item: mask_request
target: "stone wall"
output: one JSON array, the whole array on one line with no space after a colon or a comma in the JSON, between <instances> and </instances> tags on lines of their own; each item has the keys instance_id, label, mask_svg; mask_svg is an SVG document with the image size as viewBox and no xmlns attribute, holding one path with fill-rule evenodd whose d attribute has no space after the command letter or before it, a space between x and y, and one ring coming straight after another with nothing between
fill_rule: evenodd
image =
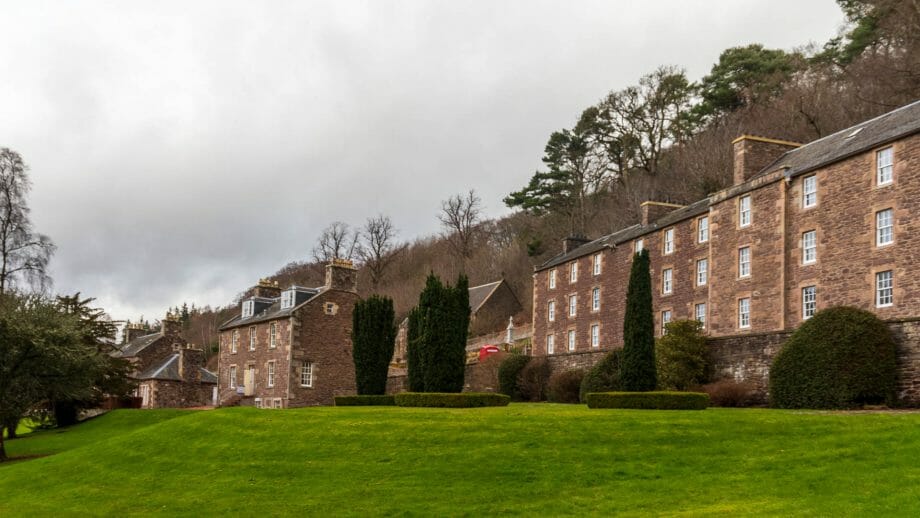
<instances>
[{"instance_id":1,"label":"stone wall","mask_svg":"<svg viewBox=\"0 0 920 518\"><path fill-rule=\"evenodd\" d=\"M212 397L214 384L194 383L166 380L146 380L139 383L141 387L145 385L149 388L149 399L147 408L181 408L213 405Z\"/></svg>"}]
</instances>

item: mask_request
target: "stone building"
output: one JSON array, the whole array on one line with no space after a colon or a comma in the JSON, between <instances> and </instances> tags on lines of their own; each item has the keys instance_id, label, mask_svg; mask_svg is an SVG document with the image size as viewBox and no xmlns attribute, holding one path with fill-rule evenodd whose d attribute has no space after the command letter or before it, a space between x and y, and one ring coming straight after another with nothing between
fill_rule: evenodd
<instances>
[{"instance_id":1,"label":"stone building","mask_svg":"<svg viewBox=\"0 0 920 518\"><path fill-rule=\"evenodd\" d=\"M267 408L280 408L332 404L334 396L355 394L355 383L351 336L353 306L358 299L356 283L357 271L349 261L336 260L326 266L326 284L318 288L289 287L283 291L276 283L262 281L253 289L253 295L241 302L239 313L220 327L218 380L220 404L224 405L241 404Z\"/></svg>"},{"instance_id":2,"label":"stone building","mask_svg":"<svg viewBox=\"0 0 920 518\"><path fill-rule=\"evenodd\" d=\"M746 134L732 142L734 157L733 185L687 207L647 201L642 207L642 222L592 241L576 238L566 239L563 252L534 270L534 354L573 357L556 363L578 364L599 350L622 347L622 322L631 261L635 251L644 248L650 251L654 309L657 334L670 319L696 319L702 322L712 341L720 374L764 386L769 363L785 336L818 310L841 304L871 310L900 330L920 315L920 279L911 274L920 267L920 211L920 101L804 145ZM920 343L901 341L902 374L920 370ZM920 402L920 378L902 375L902 398Z\"/></svg>"}]
</instances>

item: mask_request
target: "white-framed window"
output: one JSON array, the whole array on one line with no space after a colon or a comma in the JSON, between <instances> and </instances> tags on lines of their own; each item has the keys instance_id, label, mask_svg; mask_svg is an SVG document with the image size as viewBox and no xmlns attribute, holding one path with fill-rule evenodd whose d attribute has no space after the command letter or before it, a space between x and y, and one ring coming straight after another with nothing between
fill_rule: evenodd
<instances>
[{"instance_id":1,"label":"white-framed window","mask_svg":"<svg viewBox=\"0 0 920 518\"><path fill-rule=\"evenodd\" d=\"M276 348L277 344L277 337L276 339L277 331L277 326L275 322L270 323L270 348Z\"/></svg>"},{"instance_id":2,"label":"white-framed window","mask_svg":"<svg viewBox=\"0 0 920 518\"><path fill-rule=\"evenodd\" d=\"M696 282L697 286L703 286L707 284L708 280L708 259L705 258L697 260L696 265Z\"/></svg>"},{"instance_id":3,"label":"white-framed window","mask_svg":"<svg viewBox=\"0 0 920 518\"><path fill-rule=\"evenodd\" d=\"M593 275L597 276L601 274L602 262L602 255L599 253L594 255L593 260Z\"/></svg>"},{"instance_id":4,"label":"white-framed window","mask_svg":"<svg viewBox=\"0 0 920 518\"><path fill-rule=\"evenodd\" d=\"M256 347L256 327L252 325L249 329L249 350L254 351Z\"/></svg>"},{"instance_id":5,"label":"white-framed window","mask_svg":"<svg viewBox=\"0 0 920 518\"><path fill-rule=\"evenodd\" d=\"M817 205L817 179L815 175L811 175L804 178L803 183L803 207L808 208Z\"/></svg>"},{"instance_id":6,"label":"white-framed window","mask_svg":"<svg viewBox=\"0 0 920 518\"><path fill-rule=\"evenodd\" d=\"M876 275L876 307L887 307L893 305L893 271L889 270L888 271L878 272Z\"/></svg>"},{"instance_id":7,"label":"white-framed window","mask_svg":"<svg viewBox=\"0 0 920 518\"><path fill-rule=\"evenodd\" d=\"M237 368L234 364L229 367L229 388L233 389L237 388Z\"/></svg>"},{"instance_id":8,"label":"white-framed window","mask_svg":"<svg viewBox=\"0 0 920 518\"><path fill-rule=\"evenodd\" d=\"M272 408L275 409L281 409L282 407L282 402L281 398L274 398L272 401Z\"/></svg>"},{"instance_id":9,"label":"white-framed window","mask_svg":"<svg viewBox=\"0 0 920 518\"><path fill-rule=\"evenodd\" d=\"M592 310L597 312L600 308L600 287L595 287L592 291Z\"/></svg>"},{"instance_id":10,"label":"white-framed window","mask_svg":"<svg viewBox=\"0 0 920 518\"><path fill-rule=\"evenodd\" d=\"M664 231L663 238L663 254L666 255L670 254L674 252L674 228L669 228Z\"/></svg>"},{"instance_id":11,"label":"white-framed window","mask_svg":"<svg viewBox=\"0 0 920 518\"><path fill-rule=\"evenodd\" d=\"M578 272L578 264L577 262L573 262L570 266L570 283L573 283L577 282Z\"/></svg>"},{"instance_id":12,"label":"white-framed window","mask_svg":"<svg viewBox=\"0 0 920 518\"><path fill-rule=\"evenodd\" d=\"M267 364L267 387L274 387L275 375L275 362L270 360Z\"/></svg>"},{"instance_id":13,"label":"white-framed window","mask_svg":"<svg viewBox=\"0 0 920 518\"><path fill-rule=\"evenodd\" d=\"M248 318L253 316L254 310L254 301L248 300L243 302L242 307L242 318Z\"/></svg>"},{"instance_id":14,"label":"white-framed window","mask_svg":"<svg viewBox=\"0 0 920 518\"><path fill-rule=\"evenodd\" d=\"M802 238L802 264L814 264L817 260L817 246L816 231L812 230L803 233Z\"/></svg>"},{"instance_id":15,"label":"white-framed window","mask_svg":"<svg viewBox=\"0 0 920 518\"><path fill-rule=\"evenodd\" d=\"M593 324L590 329L591 337L591 348L599 348L599 324Z\"/></svg>"},{"instance_id":16,"label":"white-framed window","mask_svg":"<svg viewBox=\"0 0 920 518\"><path fill-rule=\"evenodd\" d=\"M739 205L739 227L745 227L751 224L752 220L751 197L752 196L748 195L740 198Z\"/></svg>"},{"instance_id":17,"label":"white-framed window","mask_svg":"<svg viewBox=\"0 0 920 518\"><path fill-rule=\"evenodd\" d=\"M548 355L554 354L554 336L555 335L551 334L546 336L546 351Z\"/></svg>"},{"instance_id":18,"label":"white-framed window","mask_svg":"<svg viewBox=\"0 0 920 518\"><path fill-rule=\"evenodd\" d=\"M300 370L300 386L309 388L313 386L314 378L314 366L312 362L307 362L305 361L301 363Z\"/></svg>"},{"instance_id":19,"label":"white-framed window","mask_svg":"<svg viewBox=\"0 0 920 518\"><path fill-rule=\"evenodd\" d=\"M887 209L876 212L876 224L877 246L882 246L894 243L894 230L893 226L894 222L893 217L893 209Z\"/></svg>"},{"instance_id":20,"label":"white-framed window","mask_svg":"<svg viewBox=\"0 0 920 518\"><path fill-rule=\"evenodd\" d=\"M672 293L673 285L672 281L673 275L673 270L669 268L662 270L662 294L668 294Z\"/></svg>"},{"instance_id":21,"label":"white-framed window","mask_svg":"<svg viewBox=\"0 0 920 518\"><path fill-rule=\"evenodd\" d=\"M698 219L697 229L698 239L698 243L708 242L709 238L709 227L708 216L703 216Z\"/></svg>"},{"instance_id":22,"label":"white-framed window","mask_svg":"<svg viewBox=\"0 0 920 518\"><path fill-rule=\"evenodd\" d=\"M556 285L556 278L557 274L556 269L553 269L549 271L549 288L551 289L555 289Z\"/></svg>"},{"instance_id":23,"label":"white-framed window","mask_svg":"<svg viewBox=\"0 0 920 518\"><path fill-rule=\"evenodd\" d=\"M670 323L672 314L671 310L665 310L661 312L661 335L667 334L667 330L666 326Z\"/></svg>"},{"instance_id":24,"label":"white-framed window","mask_svg":"<svg viewBox=\"0 0 920 518\"><path fill-rule=\"evenodd\" d=\"M638 253L644 250L644 239L640 238L635 241L635 253Z\"/></svg>"},{"instance_id":25,"label":"white-framed window","mask_svg":"<svg viewBox=\"0 0 920 518\"><path fill-rule=\"evenodd\" d=\"M576 316L577 308L577 295L572 295L568 297L568 316L572 317Z\"/></svg>"},{"instance_id":26,"label":"white-framed window","mask_svg":"<svg viewBox=\"0 0 920 518\"><path fill-rule=\"evenodd\" d=\"M742 298L738 300L738 324L739 328L750 328L751 324L750 315L750 298Z\"/></svg>"},{"instance_id":27,"label":"white-framed window","mask_svg":"<svg viewBox=\"0 0 920 518\"><path fill-rule=\"evenodd\" d=\"M701 327L705 328L706 322L706 303L699 303L695 305L694 310L694 314L695 318L701 325Z\"/></svg>"},{"instance_id":28,"label":"white-framed window","mask_svg":"<svg viewBox=\"0 0 920 518\"><path fill-rule=\"evenodd\" d=\"M292 289L282 292L281 297L281 309L288 309L293 307L296 299L296 291Z\"/></svg>"},{"instance_id":29,"label":"white-framed window","mask_svg":"<svg viewBox=\"0 0 920 518\"><path fill-rule=\"evenodd\" d=\"M262 398L255 398L254 401L254 407L259 409L263 408L262 402Z\"/></svg>"},{"instance_id":30,"label":"white-framed window","mask_svg":"<svg viewBox=\"0 0 920 518\"><path fill-rule=\"evenodd\" d=\"M567 335L567 347L569 352L575 351L576 344L575 343L575 339L576 335L575 330L568 330Z\"/></svg>"},{"instance_id":31,"label":"white-framed window","mask_svg":"<svg viewBox=\"0 0 920 518\"><path fill-rule=\"evenodd\" d=\"M547 309L547 317L548 321L552 322L555 321L555 302L556 301L552 300L548 302Z\"/></svg>"},{"instance_id":32,"label":"white-framed window","mask_svg":"<svg viewBox=\"0 0 920 518\"><path fill-rule=\"evenodd\" d=\"M231 353L236 353L238 349L239 339L239 329L233 329L231 336Z\"/></svg>"},{"instance_id":33,"label":"white-framed window","mask_svg":"<svg viewBox=\"0 0 920 518\"><path fill-rule=\"evenodd\" d=\"M751 274L751 252L750 247L743 247L739 248L738 255L738 267L739 277L749 277Z\"/></svg>"},{"instance_id":34,"label":"white-framed window","mask_svg":"<svg viewBox=\"0 0 920 518\"><path fill-rule=\"evenodd\" d=\"M893 181L893 147L888 147L877 152L877 185L879 186L888 184Z\"/></svg>"},{"instance_id":35,"label":"white-framed window","mask_svg":"<svg viewBox=\"0 0 920 518\"><path fill-rule=\"evenodd\" d=\"M802 312L803 320L811 318L816 312L816 286L808 286L803 288L802 289Z\"/></svg>"}]
</instances>

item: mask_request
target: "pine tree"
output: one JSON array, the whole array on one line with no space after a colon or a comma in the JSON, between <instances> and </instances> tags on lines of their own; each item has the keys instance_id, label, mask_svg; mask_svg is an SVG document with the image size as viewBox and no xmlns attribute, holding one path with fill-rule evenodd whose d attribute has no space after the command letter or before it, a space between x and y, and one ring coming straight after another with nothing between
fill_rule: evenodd
<instances>
[{"instance_id":1,"label":"pine tree","mask_svg":"<svg viewBox=\"0 0 920 518\"><path fill-rule=\"evenodd\" d=\"M648 250L644 250L634 255L627 292L624 320L624 343L621 372L621 381L625 391L650 391L656 388L657 382L654 346L654 324L653 320L651 283Z\"/></svg>"},{"instance_id":2,"label":"pine tree","mask_svg":"<svg viewBox=\"0 0 920 518\"><path fill-rule=\"evenodd\" d=\"M353 313L353 324L352 337L357 391L359 395L381 395L385 393L388 370L395 344L396 328L394 324L395 317L392 299L375 295L367 299L356 303Z\"/></svg>"}]
</instances>

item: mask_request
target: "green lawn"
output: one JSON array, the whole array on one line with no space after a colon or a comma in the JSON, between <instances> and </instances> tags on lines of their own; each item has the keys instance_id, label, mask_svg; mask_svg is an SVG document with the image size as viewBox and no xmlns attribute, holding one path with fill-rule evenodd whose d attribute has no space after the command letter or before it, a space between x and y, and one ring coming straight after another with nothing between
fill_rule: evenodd
<instances>
[{"instance_id":1,"label":"green lawn","mask_svg":"<svg viewBox=\"0 0 920 518\"><path fill-rule=\"evenodd\" d=\"M64 432L39 432L7 444L10 455L57 454L0 466L0 516L67 514L266 515L476 515L508 513L532 515L711 514L917 515L920 511L920 414L856 414L753 410L658 411L590 410L583 406L515 404L504 408L468 409L433 409L341 407L278 411L235 408L210 412L119 410Z\"/></svg>"}]
</instances>

